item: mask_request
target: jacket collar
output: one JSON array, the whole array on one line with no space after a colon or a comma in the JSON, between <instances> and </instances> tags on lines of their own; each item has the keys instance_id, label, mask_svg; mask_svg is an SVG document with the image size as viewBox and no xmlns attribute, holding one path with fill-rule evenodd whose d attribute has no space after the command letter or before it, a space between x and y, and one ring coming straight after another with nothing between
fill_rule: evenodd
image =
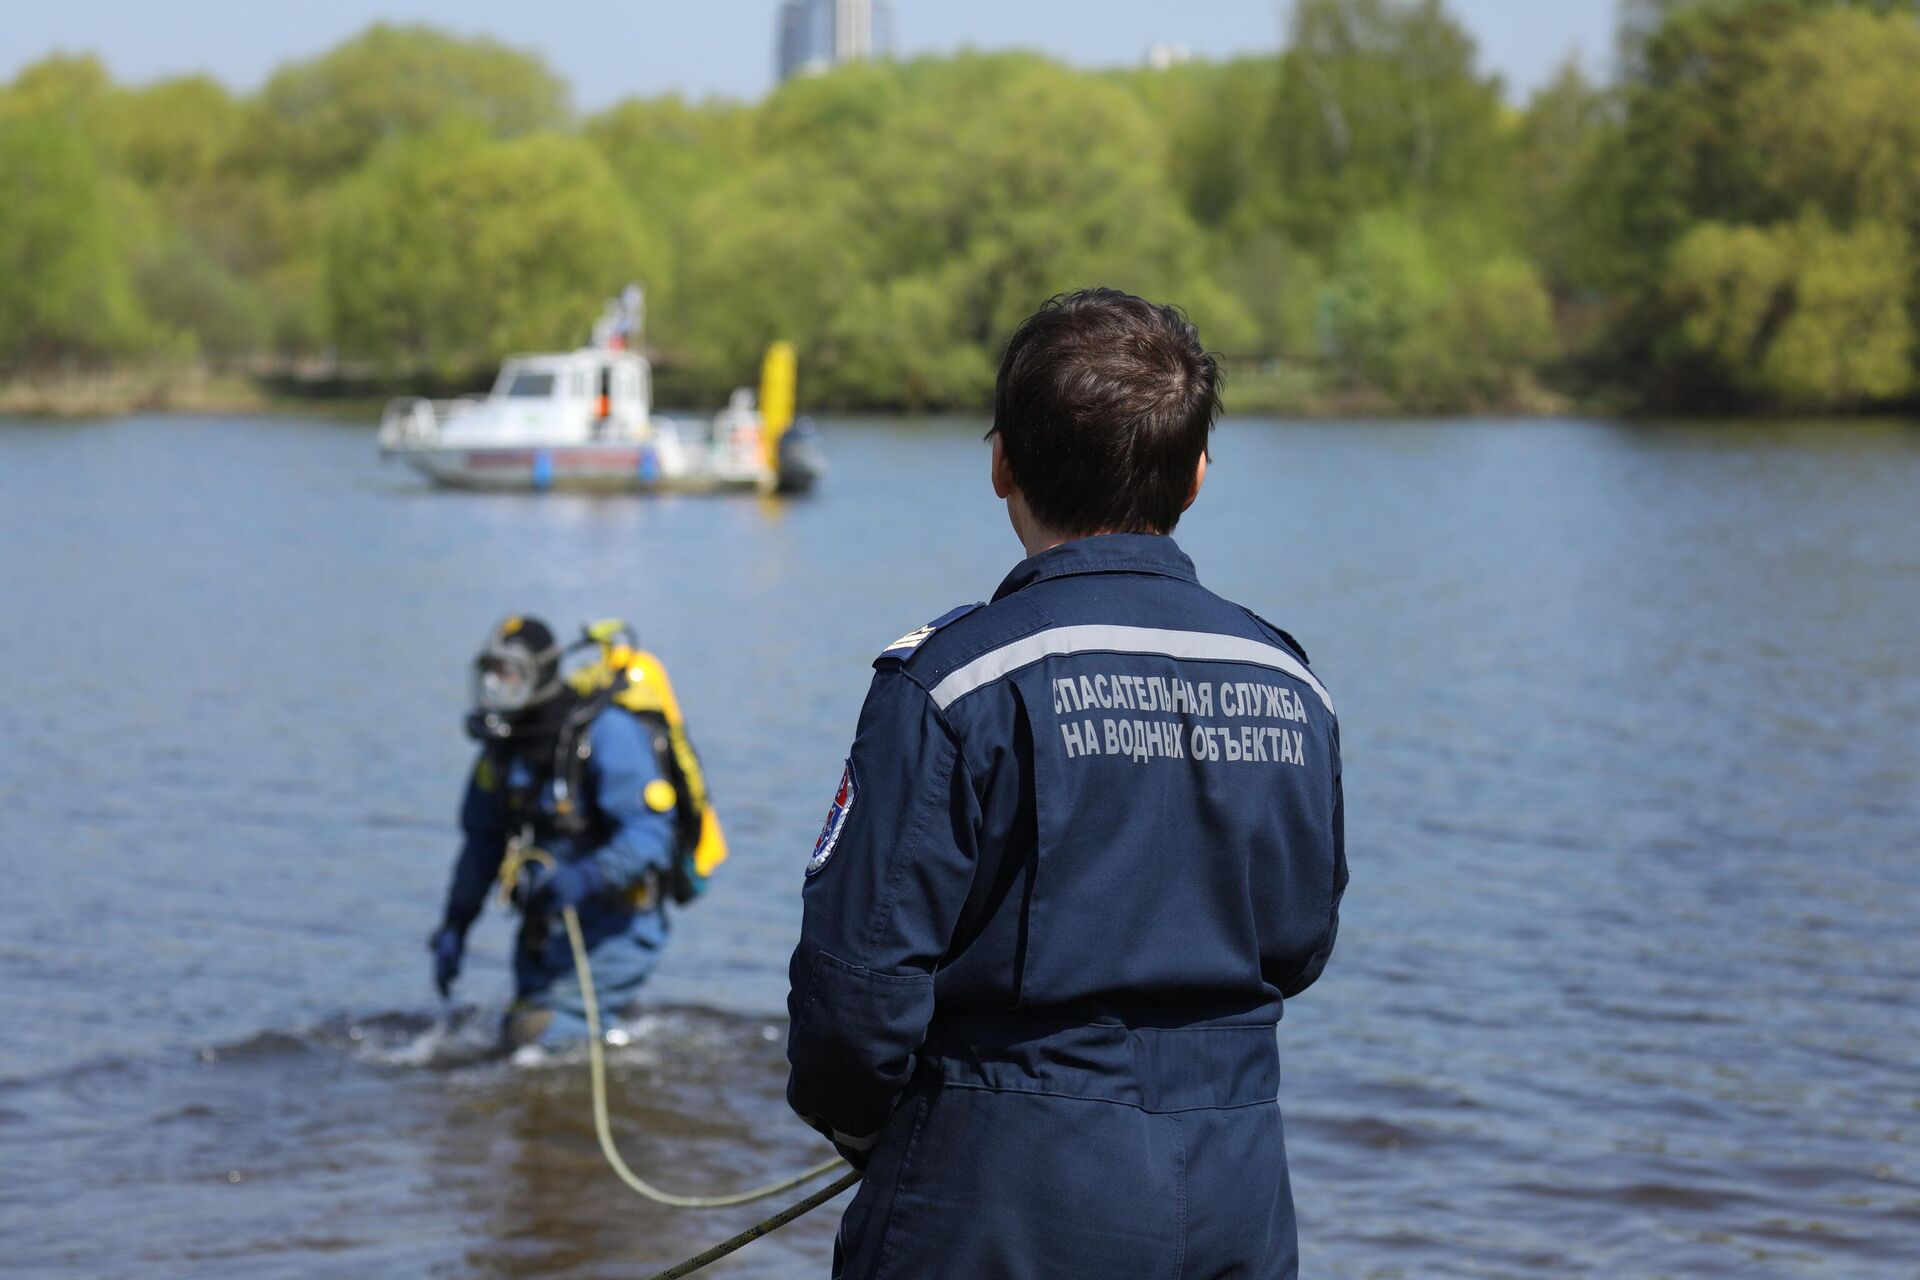
<instances>
[{"instance_id":1,"label":"jacket collar","mask_svg":"<svg viewBox=\"0 0 1920 1280\"><path fill-rule=\"evenodd\" d=\"M1120 572L1154 574L1197 583L1194 566L1169 535L1121 533L1089 536L1057 545L1024 560L1009 573L992 598L997 601L1039 581L1073 575Z\"/></svg>"}]
</instances>

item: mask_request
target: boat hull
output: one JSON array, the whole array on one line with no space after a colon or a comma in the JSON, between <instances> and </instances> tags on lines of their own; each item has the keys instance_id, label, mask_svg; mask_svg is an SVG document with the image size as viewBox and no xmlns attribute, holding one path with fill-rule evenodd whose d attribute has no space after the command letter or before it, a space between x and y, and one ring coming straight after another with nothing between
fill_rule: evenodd
<instances>
[{"instance_id":1,"label":"boat hull","mask_svg":"<svg viewBox=\"0 0 1920 1280\"><path fill-rule=\"evenodd\" d=\"M660 467L657 454L649 444L576 446L443 448L404 450L399 454L411 468L436 484L452 488L498 491L580 490L610 492L664 492L753 491L773 488L772 478L755 472L729 474L710 472L668 474Z\"/></svg>"}]
</instances>

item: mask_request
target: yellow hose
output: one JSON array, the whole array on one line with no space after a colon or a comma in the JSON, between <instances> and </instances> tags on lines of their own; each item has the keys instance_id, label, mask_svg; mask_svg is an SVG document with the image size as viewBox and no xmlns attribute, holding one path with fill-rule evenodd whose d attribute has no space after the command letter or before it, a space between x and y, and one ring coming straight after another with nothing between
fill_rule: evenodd
<instances>
[{"instance_id":1,"label":"yellow hose","mask_svg":"<svg viewBox=\"0 0 1920 1280\"><path fill-rule=\"evenodd\" d=\"M611 1131L607 1099L604 1046L600 1014L588 953L575 909L566 906L562 914L582 992L584 1010L589 1031L588 1050L594 1124L600 1147L613 1172L632 1190L651 1201L670 1207L690 1209L714 1209L741 1205L789 1191L846 1164L838 1156L781 1181L755 1189L719 1196L685 1196L658 1189L635 1174L620 1155ZM523 857L552 864L551 856L538 849L526 851Z\"/></svg>"},{"instance_id":2,"label":"yellow hose","mask_svg":"<svg viewBox=\"0 0 1920 1280\"><path fill-rule=\"evenodd\" d=\"M561 911L582 993L583 1006L589 1030L588 1046L593 1114L597 1138L603 1155L617 1176L633 1191L654 1202L674 1208L707 1209L734 1206L766 1198L794 1188L845 1165L840 1158L825 1161L783 1181L752 1190L720 1196L699 1197L678 1195L656 1188L634 1173L620 1155L612 1135L606 1095L604 1040L597 994L593 985L590 959L575 909L567 907ZM863 1174L850 1168L843 1177L725 1241L654 1276L650 1280L678 1280L802 1216L844 1192L859 1181ZM500 874L501 897L505 900L527 861L553 868L557 863L550 853L517 839L509 844Z\"/></svg>"}]
</instances>

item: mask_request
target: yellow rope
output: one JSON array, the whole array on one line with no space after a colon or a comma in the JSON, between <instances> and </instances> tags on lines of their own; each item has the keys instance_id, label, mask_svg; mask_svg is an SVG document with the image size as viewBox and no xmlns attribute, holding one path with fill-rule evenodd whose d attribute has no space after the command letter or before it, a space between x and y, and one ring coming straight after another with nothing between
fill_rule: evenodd
<instances>
[{"instance_id":1,"label":"yellow rope","mask_svg":"<svg viewBox=\"0 0 1920 1280\"><path fill-rule=\"evenodd\" d=\"M575 910L567 906L562 913L581 988L589 1034L588 1049L594 1123L601 1150L615 1173L631 1190L661 1205L690 1209L710 1209L737 1206L773 1196L802 1185L846 1164L838 1156L776 1183L747 1191L715 1196L689 1196L670 1193L650 1185L631 1170L618 1151L611 1131L606 1092L604 1049L600 1015L588 954ZM551 856L537 852L551 863Z\"/></svg>"},{"instance_id":2,"label":"yellow rope","mask_svg":"<svg viewBox=\"0 0 1920 1280\"><path fill-rule=\"evenodd\" d=\"M603 1032L589 955L575 909L568 907L561 911L581 989L589 1032L588 1047L593 1116L598 1143L611 1169L631 1190L656 1203L675 1208L710 1209L746 1204L790 1190L847 1164L839 1158L825 1161L789 1178L767 1186L728 1195L699 1197L678 1195L656 1188L634 1173L621 1156L612 1136L607 1099ZM813 1210L857 1183L862 1173L850 1168L844 1176L784 1210L692 1258L657 1274L652 1280L678 1280ZM501 898L506 901L527 862L554 868L557 862L548 852L517 839L510 842L499 874Z\"/></svg>"}]
</instances>

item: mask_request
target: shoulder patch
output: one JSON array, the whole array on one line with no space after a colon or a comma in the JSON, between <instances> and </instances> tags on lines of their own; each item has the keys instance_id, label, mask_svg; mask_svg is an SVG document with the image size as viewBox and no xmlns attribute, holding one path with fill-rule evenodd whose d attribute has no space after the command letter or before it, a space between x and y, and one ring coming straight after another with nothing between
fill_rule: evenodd
<instances>
[{"instance_id":1,"label":"shoulder patch","mask_svg":"<svg viewBox=\"0 0 1920 1280\"><path fill-rule=\"evenodd\" d=\"M804 872L808 878L814 876L827 865L845 825L856 796L857 786L853 765L850 757L845 764L842 778Z\"/></svg>"},{"instance_id":2,"label":"shoulder patch","mask_svg":"<svg viewBox=\"0 0 1920 1280\"><path fill-rule=\"evenodd\" d=\"M919 628L904 635L883 650L876 661L889 659L903 661L915 652L942 627L982 607L982 602L976 602L955 608Z\"/></svg>"}]
</instances>

